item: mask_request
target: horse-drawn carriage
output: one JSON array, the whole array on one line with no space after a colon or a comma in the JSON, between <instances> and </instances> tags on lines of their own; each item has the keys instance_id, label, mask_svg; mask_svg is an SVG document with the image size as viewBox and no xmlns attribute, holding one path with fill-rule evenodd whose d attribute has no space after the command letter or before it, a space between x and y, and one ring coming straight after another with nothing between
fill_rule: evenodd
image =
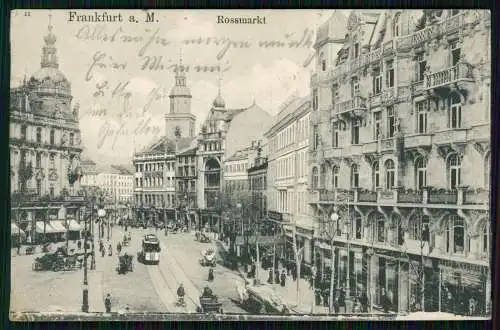
<instances>
[{"instance_id":1,"label":"horse-drawn carriage","mask_svg":"<svg viewBox=\"0 0 500 330\"><path fill-rule=\"evenodd\" d=\"M126 253L123 254L118 257L119 261L117 269L118 274L124 274L128 272L132 272L133 270L133 256Z\"/></svg>"},{"instance_id":2,"label":"horse-drawn carriage","mask_svg":"<svg viewBox=\"0 0 500 330\"><path fill-rule=\"evenodd\" d=\"M205 287L202 295L199 299L202 313L223 313L222 304L223 303L219 302L218 297L212 293L211 289L207 287Z\"/></svg>"},{"instance_id":3,"label":"horse-drawn carriage","mask_svg":"<svg viewBox=\"0 0 500 330\"><path fill-rule=\"evenodd\" d=\"M202 266L208 266L215 267L216 265L216 252L214 249L210 248L209 249L203 250L201 254L202 255L199 261Z\"/></svg>"},{"instance_id":4,"label":"horse-drawn carriage","mask_svg":"<svg viewBox=\"0 0 500 330\"><path fill-rule=\"evenodd\" d=\"M196 240L202 243L210 243L211 241L211 240L207 233L202 231L197 231L195 234Z\"/></svg>"},{"instance_id":5,"label":"horse-drawn carriage","mask_svg":"<svg viewBox=\"0 0 500 330\"><path fill-rule=\"evenodd\" d=\"M33 264L32 269L35 271L45 271L43 270L60 271L62 270L67 271L74 270L81 267L84 258L83 254L68 253L66 249L61 247L54 252L49 252L41 257L36 258Z\"/></svg>"}]
</instances>

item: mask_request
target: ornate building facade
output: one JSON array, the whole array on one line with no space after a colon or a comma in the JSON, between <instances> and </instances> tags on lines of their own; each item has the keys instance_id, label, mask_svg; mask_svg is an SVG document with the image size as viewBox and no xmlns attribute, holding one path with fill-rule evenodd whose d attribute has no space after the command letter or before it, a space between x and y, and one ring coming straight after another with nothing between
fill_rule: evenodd
<instances>
[{"instance_id":1,"label":"ornate building facade","mask_svg":"<svg viewBox=\"0 0 500 330\"><path fill-rule=\"evenodd\" d=\"M490 15L487 11L465 10L431 10L423 12L392 10L380 12L352 12L342 33L345 38L338 53L332 55L332 33L331 26L334 16L318 30L318 37L315 47L318 60L316 72L311 78L312 98L310 160L310 202L314 209L318 235L315 250L316 265L323 280L330 281L330 259L335 258L334 282L336 287L349 287L351 296L367 293L373 307L379 305L382 291L389 293L392 298L390 309L397 312L421 310L465 314L472 298L477 304L475 314L491 313L491 282L489 262L492 249L489 214L490 140ZM333 233L335 244L333 254L324 233L332 223L334 206L347 211L340 213Z\"/></svg>"},{"instance_id":2,"label":"ornate building facade","mask_svg":"<svg viewBox=\"0 0 500 330\"><path fill-rule=\"evenodd\" d=\"M71 83L59 69L56 45L57 38L52 31L53 27L49 21L48 33L44 38L45 43L42 50L41 68L20 86L10 89L10 132L9 141L11 170L10 174L13 215L17 222L33 241L37 239L36 234L60 231L61 226L54 223L53 227L46 223L50 219L60 219L66 212L60 212L63 205L67 212L68 217L76 218L78 205L71 202L71 196L79 193L79 180L82 174L79 164L80 155L82 151L81 138L78 116L79 108L78 104L72 105ZM43 229L35 226L44 222Z\"/></svg>"}]
</instances>

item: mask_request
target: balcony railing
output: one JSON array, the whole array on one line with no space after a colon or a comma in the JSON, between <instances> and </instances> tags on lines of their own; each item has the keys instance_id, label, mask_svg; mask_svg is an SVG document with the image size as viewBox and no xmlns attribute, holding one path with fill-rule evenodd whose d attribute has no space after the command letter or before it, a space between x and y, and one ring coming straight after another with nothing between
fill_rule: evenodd
<instances>
[{"instance_id":1,"label":"balcony railing","mask_svg":"<svg viewBox=\"0 0 500 330\"><path fill-rule=\"evenodd\" d=\"M485 205L489 203L489 191L487 190L479 189L477 190L468 190L464 191L464 196L463 203L466 204L483 204Z\"/></svg>"},{"instance_id":2,"label":"balcony railing","mask_svg":"<svg viewBox=\"0 0 500 330\"><path fill-rule=\"evenodd\" d=\"M432 145L432 135L428 134L419 134L417 135L410 136L406 136L404 137L405 143L405 147L408 148L429 147Z\"/></svg>"},{"instance_id":3,"label":"balcony railing","mask_svg":"<svg viewBox=\"0 0 500 330\"><path fill-rule=\"evenodd\" d=\"M335 192L330 190L320 190L319 195L319 201L334 201L335 199Z\"/></svg>"},{"instance_id":4,"label":"balcony railing","mask_svg":"<svg viewBox=\"0 0 500 330\"><path fill-rule=\"evenodd\" d=\"M380 147L381 151L387 151L394 150L395 146L395 143L394 138L385 138L387 139L382 139L380 142Z\"/></svg>"},{"instance_id":5,"label":"balcony railing","mask_svg":"<svg viewBox=\"0 0 500 330\"><path fill-rule=\"evenodd\" d=\"M409 190L407 191L399 191L398 196L398 200L397 198L398 203L422 203L423 201L423 192L421 191L415 191Z\"/></svg>"},{"instance_id":6,"label":"balcony railing","mask_svg":"<svg viewBox=\"0 0 500 330\"><path fill-rule=\"evenodd\" d=\"M342 157L343 151L343 149L341 148L325 148L324 153L324 157L328 159L334 158L338 158Z\"/></svg>"},{"instance_id":7,"label":"balcony railing","mask_svg":"<svg viewBox=\"0 0 500 330\"><path fill-rule=\"evenodd\" d=\"M432 73L428 74L424 77L424 85L426 89L440 87L451 84L457 82L461 80L473 80L472 71L472 66L468 63L463 63L463 62L456 65L446 69Z\"/></svg>"},{"instance_id":8,"label":"balcony railing","mask_svg":"<svg viewBox=\"0 0 500 330\"><path fill-rule=\"evenodd\" d=\"M356 110L366 110L366 108L365 99L360 96L355 96L353 99L345 101L335 105L335 113L338 114L344 113Z\"/></svg>"},{"instance_id":9,"label":"balcony railing","mask_svg":"<svg viewBox=\"0 0 500 330\"><path fill-rule=\"evenodd\" d=\"M358 194L358 201L361 202L377 202L377 192L375 191L360 191Z\"/></svg>"},{"instance_id":10,"label":"balcony railing","mask_svg":"<svg viewBox=\"0 0 500 330\"><path fill-rule=\"evenodd\" d=\"M457 190L449 190L441 189L439 190L430 190L428 194L428 203L431 204L457 204L458 198Z\"/></svg>"},{"instance_id":11,"label":"balcony railing","mask_svg":"<svg viewBox=\"0 0 500 330\"><path fill-rule=\"evenodd\" d=\"M463 128L461 129L451 129L443 131L437 132L435 132L433 137L432 142L437 145L445 145L453 142L454 143L459 143L459 142L463 143L467 142L467 129Z\"/></svg>"}]
</instances>

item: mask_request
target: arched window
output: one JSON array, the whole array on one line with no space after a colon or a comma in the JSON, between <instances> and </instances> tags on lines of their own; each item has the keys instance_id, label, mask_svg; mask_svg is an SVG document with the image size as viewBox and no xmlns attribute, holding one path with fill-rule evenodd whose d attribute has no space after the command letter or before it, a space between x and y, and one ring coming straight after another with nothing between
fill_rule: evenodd
<instances>
[{"instance_id":1,"label":"arched window","mask_svg":"<svg viewBox=\"0 0 500 330\"><path fill-rule=\"evenodd\" d=\"M375 238L375 242L377 242L381 243L385 242L385 221L384 217L380 214L377 214L375 218L375 223L374 221L375 229L374 234L376 235Z\"/></svg>"},{"instance_id":2,"label":"arched window","mask_svg":"<svg viewBox=\"0 0 500 330\"><path fill-rule=\"evenodd\" d=\"M351 186L352 188L356 188L359 187L359 171L358 166L357 164L353 164L351 167Z\"/></svg>"},{"instance_id":3,"label":"arched window","mask_svg":"<svg viewBox=\"0 0 500 330\"><path fill-rule=\"evenodd\" d=\"M461 100L460 96L456 93L452 93L454 94L449 97L448 119L448 128L456 129L461 127Z\"/></svg>"},{"instance_id":4,"label":"arched window","mask_svg":"<svg viewBox=\"0 0 500 330\"><path fill-rule=\"evenodd\" d=\"M489 221L486 220L482 230L481 241L481 247L482 257L486 257L485 258L489 257L490 245L490 225Z\"/></svg>"},{"instance_id":5,"label":"arched window","mask_svg":"<svg viewBox=\"0 0 500 330\"><path fill-rule=\"evenodd\" d=\"M415 172L416 176L415 180L416 184L416 189L420 190L421 189L426 186L426 160L422 157L420 157L416 159L415 164Z\"/></svg>"},{"instance_id":6,"label":"arched window","mask_svg":"<svg viewBox=\"0 0 500 330\"><path fill-rule=\"evenodd\" d=\"M376 188L380 187L380 176L379 167L379 163L380 162L376 161L372 164L372 174L373 190L376 190Z\"/></svg>"},{"instance_id":7,"label":"arched window","mask_svg":"<svg viewBox=\"0 0 500 330\"><path fill-rule=\"evenodd\" d=\"M318 189L319 179L318 169L317 167L313 167L312 172L312 188L314 189Z\"/></svg>"},{"instance_id":8,"label":"arched window","mask_svg":"<svg viewBox=\"0 0 500 330\"><path fill-rule=\"evenodd\" d=\"M26 125L22 125L21 128L21 138L22 140L26 140L27 138L27 127Z\"/></svg>"},{"instance_id":9,"label":"arched window","mask_svg":"<svg viewBox=\"0 0 500 330\"><path fill-rule=\"evenodd\" d=\"M484 164L484 188L488 189L490 185L490 177L491 159L491 154L492 153L488 152L485 157Z\"/></svg>"},{"instance_id":10,"label":"arched window","mask_svg":"<svg viewBox=\"0 0 500 330\"><path fill-rule=\"evenodd\" d=\"M409 239L420 241L421 240L425 242L429 242L429 225L430 221L427 215L418 214L410 219L409 224Z\"/></svg>"},{"instance_id":11,"label":"arched window","mask_svg":"<svg viewBox=\"0 0 500 330\"><path fill-rule=\"evenodd\" d=\"M338 188L339 176L339 167L335 165L334 165L332 169L332 184L333 188Z\"/></svg>"},{"instance_id":12,"label":"arched window","mask_svg":"<svg viewBox=\"0 0 500 330\"><path fill-rule=\"evenodd\" d=\"M396 37L400 35L400 13L398 13L394 16L392 28L392 33L393 37Z\"/></svg>"},{"instance_id":13,"label":"arched window","mask_svg":"<svg viewBox=\"0 0 500 330\"><path fill-rule=\"evenodd\" d=\"M326 71L326 61L325 56L323 52L321 52L320 55L320 59L321 69L322 71Z\"/></svg>"},{"instance_id":14,"label":"arched window","mask_svg":"<svg viewBox=\"0 0 500 330\"><path fill-rule=\"evenodd\" d=\"M390 189L394 188L395 184L395 165L393 160L390 159L385 162L385 167L386 171L385 176L386 174L386 189Z\"/></svg>"},{"instance_id":15,"label":"arched window","mask_svg":"<svg viewBox=\"0 0 500 330\"><path fill-rule=\"evenodd\" d=\"M40 153L36 153L36 168L38 168L38 169L42 167L42 154Z\"/></svg>"},{"instance_id":16,"label":"arched window","mask_svg":"<svg viewBox=\"0 0 500 330\"><path fill-rule=\"evenodd\" d=\"M363 236L362 219L357 213L354 217L353 224L352 232L356 240L357 239L362 239Z\"/></svg>"},{"instance_id":17,"label":"arched window","mask_svg":"<svg viewBox=\"0 0 500 330\"><path fill-rule=\"evenodd\" d=\"M466 241L465 236L465 223L463 219L455 215L450 215L446 220L445 227L446 252L456 254L464 254Z\"/></svg>"},{"instance_id":18,"label":"arched window","mask_svg":"<svg viewBox=\"0 0 500 330\"><path fill-rule=\"evenodd\" d=\"M461 183L461 160L458 154L454 154L449 157L448 162L449 185L450 190L451 189L456 189Z\"/></svg>"},{"instance_id":19,"label":"arched window","mask_svg":"<svg viewBox=\"0 0 500 330\"><path fill-rule=\"evenodd\" d=\"M37 143L41 143L42 141L42 130L39 126L36 130L36 141Z\"/></svg>"},{"instance_id":20,"label":"arched window","mask_svg":"<svg viewBox=\"0 0 500 330\"><path fill-rule=\"evenodd\" d=\"M320 179L320 188L325 188L326 174L326 167L323 163L320 168L321 168L320 176L319 181Z\"/></svg>"},{"instance_id":21,"label":"arched window","mask_svg":"<svg viewBox=\"0 0 500 330\"><path fill-rule=\"evenodd\" d=\"M56 130L52 129L50 131L50 144L53 145L55 144L55 131Z\"/></svg>"},{"instance_id":22,"label":"arched window","mask_svg":"<svg viewBox=\"0 0 500 330\"><path fill-rule=\"evenodd\" d=\"M392 225L391 227L393 235L391 243L396 246L401 245L403 245L404 241L404 231L403 229L402 220L400 216L396 214L392 214Z\"/></svg>"}]
</instances>

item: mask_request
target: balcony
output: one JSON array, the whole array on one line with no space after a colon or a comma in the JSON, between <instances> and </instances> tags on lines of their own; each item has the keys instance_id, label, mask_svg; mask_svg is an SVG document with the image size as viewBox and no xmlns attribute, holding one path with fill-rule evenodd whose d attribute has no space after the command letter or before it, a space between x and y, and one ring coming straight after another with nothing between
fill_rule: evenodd
<instances>
[{"instance_id":1,"label":"balcony","mask_svg":"<svg viewBox=\"0 0 500 330\"><path fill-rule=\"evenodd\" d=\"M431 204L457 204L458 199L458 195L457 190L449 190L443 189L435 190L431 189L428 193L428 203Z\"/></svg>"},{"instance_id":2,"label":"balcony","mask_svg":"<svg viewBox=\"0 0 500 330\"><path fill-rule=\"evenodd\" d=\"M359 115L359 111L360 112L366 111L367 107L366 106L365 99L360 96L355 96L353 99L342 102L335 105L334 113L337 114L342 114L352 112L357 115Z\"/></svg>"},{"instance_id":3,"label":"balcony","mask_svg":"<svg viewBox=\"0 0 500 330\"><path fill-rule=\"evenodd\" d=\"M472 67L469 63L460 62L456 65L436 72L430 73L425 75L424 80L424 85L425 89L435 89L439 88L448 87L452 84L457 84L465 82L473 82Z\"/></svg>"},{"instance_id":4,"label":"balcony","mask_svg":"<svg viewBox=\"0 0 500 330\"><path fill-rule=\"evenodd\" d=\"M368 143L363 144L362 148L362 152L365 154L369 154L376 153L377 151L377 141L373 141Z\"/></svg>"},{"instance_id":5,"label":"balcony","mask_svg":"<svg viewBox=\"0 0 500 330\"><path fill-rule=\"evenodd\" d=\"M377 203L381 203L382 204L387 203L391 204L393 203L397 203L398 197L397 190L388 190L384 191L380 190L378 192L378 198Z\"/></svg>"},{"instance_id":6,"label":"balcony","mask_svg":"<svg viewBox=\"0 0 500 330\"><path fill-rule=\"evenodd\" d=\"M358 195L358 201L361 202L377 202L377 192L373 191L365 190L367 191L359 191L357 197Z\"/></svg>"},{"instance_id":7,"label":"balcony","mask_svg":"<svg viewBox=\"0 0 500 330\"><path fill-rule=\"evenodd\" d=\"M322 202L333 202L335 199L335 192L331 190L320 190L319 193L319 201Z\"/></svg>"},{"instance_id":8,"label":"balcony","mask_svg":"<svg viewBox=\"0 0 500 330\"><path fill-rule=\"evenodd\" d=\"M434 135L432 141L435 144L439 146L444 145L448 145L452 143L466 143L467 141L467 129L463 128L459 128L461 129L451 129L434 133Z\"/></svg>"},{"instance_id":9,"label":"balcony","mask_svg":"<svg viewBox=\"0 0 500 330\"><path fill-rule=\"evenodd\" d=\"M465 190L463 193L463 204L470 205L488 205L489 203L489 190L479 189L477 190Z\"/></svg>"},{"instance_id":10,"label":"balcony","mask_svg":"<svg viewBox=\"0 0 500 330\"><path fill-rule=\"evenodd\" d=\"M405 148L414 148L427 147L431 147L432 145L432 135L430 134L420 134L416 135L410 136L405 136L404 138L404 142Z\"/></svg>"},{"instance_id":11,"label":"balcony","mask_svg":"<svg viewBox=\"0 0 500 330\"><path fill-rule=\"evenodd\" d=\"M380 150L381 152L394 151L395 149L395 138L391 137L392 138L388 138L380 140Z\"/></svg>"},{"instance_id":12,"label":"balcony","mask_svg":"<svg viewBox=\"0 0 500 330\"><path fill-rule=\"evenodd\" d=\"M406 191L402 190L398 192L398 196L397 199L398 203L422 203L423 201L423 193L422 191L418 191L408 190Z\"/></svg>"},{"instance_id":13,"label":"balcony","mask_svg":"<svg viewBox=\"0 0 500 330\"><path fill-rule=\"evenodd\" d=\"M361 155L363 151L363 145L359 144L351 144L345 146L343 152L343 156L350 156Z\"/></svg>"}]
</instances>

